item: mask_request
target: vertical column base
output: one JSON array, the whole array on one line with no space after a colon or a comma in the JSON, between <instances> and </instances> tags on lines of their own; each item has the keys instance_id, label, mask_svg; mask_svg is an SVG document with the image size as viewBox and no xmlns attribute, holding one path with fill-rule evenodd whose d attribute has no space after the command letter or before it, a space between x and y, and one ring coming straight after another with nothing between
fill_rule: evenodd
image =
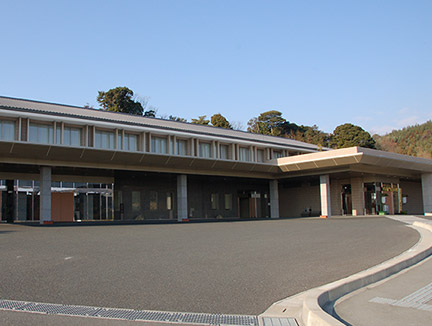
<instances>
[{"instance_id":1,"label":"vertical column base","mask_svg":"<svg viewBox=\"0 0 432 326\"><path fill-rule=\"evenodd\" d=\"M41 167L40 170L40 224L52 223L51 199L51 167Z\"/></svg>"},{"instance_id":2,"label":"vertical column base","mask_svg":"<svg viewBox=\"0 0 432 326\"><path fill-rule=\"evenodd\" d=\"M427 173L422 175L421 177L422 185L423 209L425 216L432 216L432 173Z\"/></svg>"},{"instance_id":3,"label":"vertical column base","mask_svg":"<svg viewBox=\"0 0 432 326\"><path fill-rule=\"evenodd\" d=\"M327 218L331 217L331 211L330 190L330 179L329 175L321 175L320 178L320 189L321 211L321 218Z\"/></svg>"},{"instance_id":4,"label":"vertical column base","mask_svg":"<svg viewBox=\"0 0 432 326\"><path fill-rule=\"evenodd\" d=\"M185 175L178 175L177 178L177 221L180 222L187 222L189 221L187 213L187 176Z\"/></svg>"},{"instance_id":5,"label":"vertical column base","mask_svg":"<svg viewBox=\"0 0 432 326\"><path fill-rule=\"evenodd\" d=\"M279 214L279 197L278 184L278 180L270 180L269 184L270 192L270 218L274 219L280 217Z\"/></svg>"}]
</instances>

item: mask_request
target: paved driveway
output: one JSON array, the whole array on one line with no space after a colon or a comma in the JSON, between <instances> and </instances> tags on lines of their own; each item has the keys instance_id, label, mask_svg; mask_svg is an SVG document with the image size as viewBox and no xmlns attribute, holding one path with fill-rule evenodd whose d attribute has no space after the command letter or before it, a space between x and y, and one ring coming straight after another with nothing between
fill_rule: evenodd
<instances>
[{"instance_id":1,"label":"paved driveway","mask_svg":"<svg viewBox=\"0 0 432 326\"><path fill-rule=\"evenodd\" d=\"M304 219L160 225L83 226L65 227L36 227L0 224L0 298L55 303L138 309L237 314L259 314L274 302L296 293L349 275L381 262L398 254L415 244L418 239L417 232L395 221L381 217L367 218Z\"/></svg>"}]
</instances>

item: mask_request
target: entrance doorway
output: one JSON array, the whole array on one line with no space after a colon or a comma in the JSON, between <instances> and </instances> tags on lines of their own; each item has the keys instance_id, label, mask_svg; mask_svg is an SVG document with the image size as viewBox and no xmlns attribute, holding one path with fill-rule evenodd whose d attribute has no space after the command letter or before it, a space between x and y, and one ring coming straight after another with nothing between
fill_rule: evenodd
<instances>
[{"instance_id":1,"label":"entrance doorway","mask_svg":"<svg viewBox=\"0 0 432 326\"><path fill-rule=\"evenodd\" d=\"M342 186L342 209L343 215L351 215L352 213L352 202L351 189L351 185L349 184L347 184Z\"/></svg>"},{"instance_id":2,"label":"entrance doorway","mask_svg":"<svg viewBox=\"0 0 432 326\"><path fill-rule=\"evenodd\" d=\"M239 194L238 201L239 199L239 217L242 218L250 218L250 208L249 201L250 199L248 195Z\"/></svg>"},{"instance_id":3,"label":"entrance doorway","mask_svg":"<svg viewBox=\"0 0 432 326\"><path fill-rule=\"evenodd\" d=\"M242 191L238 193L238 216L241 218L258 218L269 217L268 193L261 193L256 191L252 191Z\"/></svg>"},{"instance_id":4,"label":"entrance doorway","mask_svg":"<svg viewBox=\"0 0 432 326\"><path fill-rule=\"evenodd\" d=\"M367 215L376 215L378 210L377 203L376 187L375 183L365 183L364 185L365 189L364 196L365 207L365 211Z\"/></svg>"}]
</instances>

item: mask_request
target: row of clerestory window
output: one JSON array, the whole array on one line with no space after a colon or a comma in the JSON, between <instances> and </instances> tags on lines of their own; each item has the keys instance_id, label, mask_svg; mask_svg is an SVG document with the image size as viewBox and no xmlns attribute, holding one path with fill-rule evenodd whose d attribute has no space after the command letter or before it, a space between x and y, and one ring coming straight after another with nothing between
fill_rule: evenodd
<instances>
[{"instance_id":1,"label":"row of clerestory window","mask_svg":"<svg viewBox=\"0 0 432 326\"><path fill-rule=\"evenodd\" d=\"M103 149L113 150L138 151L142 150L158 154L169 154L185 156L197 156L201 158L215 158L229 160L237 160L247 162L265 162L267 159L284 157L284 151L275 149L268 152L267 148L246 147L233 144L225 144L217 142L207 142L196 139L183 139L170 136L146 135L140 138L140 134L131 133L120 130L115 131L100 129L93 127L87 127L86 133L84 127L64 125L63 123L55 123L47 124L31 121L21 124L24 128L28 127L28 136L22 137L17 133L17 121L0 119L0 140L12 141L18 138L25 138L30 142L34 143L63 145L77 147L86 146ZM148 139L148 145L144 146L143 141L145 144Z\"/></svg>"}]
</instances>

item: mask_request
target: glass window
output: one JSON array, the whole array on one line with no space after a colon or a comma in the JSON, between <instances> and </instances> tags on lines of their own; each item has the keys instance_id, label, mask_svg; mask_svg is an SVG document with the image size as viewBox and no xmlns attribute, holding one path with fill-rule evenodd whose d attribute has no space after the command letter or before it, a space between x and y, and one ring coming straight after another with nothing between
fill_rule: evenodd
<instances>
[{"instance_id":1,"label":"glass window","mask_svg":"<svg viewBox=\"0 0 432 326\"><path fill-rule=\"evenodd\" d=\"M48 144L52 144L53 142L53 126L51 125L46 125L40 124L30 123L29 141L31 142Z\"/></svg>"},{"instance_id":2,"label":"glass window","mask_svg":"<svg viewBox=\"0 0 432 326\"><path fill-rule=\"evenodd\" d=\"M14 140L15 138L15 122L13 121L0 121L0 139L5 140Z\"/></svg>"},{"instance_id":3,"label":"glass window","mask_svg":"<svg viewBox=\"0 0 432 326\"><path fill-rule=\"evenodd\" d=\"M19 187L32 187L33 185L33 184L32 180L19 180L18 183Z\"/></svg>"},{"instance_id":4,"label":"glass window","mask_svg":"<svg viewBox=\"0 0 432 326\"><path fill-rule=\"evenodd\" d=\"M273 154L274 158L282 158L283 156L282 152L276 151L274 151Z\"/></svg>"},{"instance_id":5,"label":"glass window","mask_svg":"<svg viewBox=\"0 0 432 326\"><path fill-rule=\"evenodd\" d=\"M187 155L187 141L185 140L177 140L177 154L180 155Z\"/></svg>"},{"instance_id":6,"label":"glass window","mask_svg":"<svg viewBox=\"0 0 432 326\"><path fill-rule=\"evenodd\" d=\"M150 191L150 210L157 210L158 208L158 193L155 191Z\"/></svg>"},{"instance_id":7,"label":"glass window","mask_svg":"<svg viewBox=\"0 0 432 326\"><path fill-rule=\"evenodd\" d=\"M224 197L224 206L225 210L231 210L232 208L232 194L225 194Z\"/></svg>"},{"instance_id":8,"label":"glass window","mask_svg":"<svg viewBox=\"0 0 432 326\"><path fill-rule=\"evenodd\" d=\"M65 127L63 129L63 145L76 146L81 146L81 128ZM61 129L57 129L56 136L56 143L60 143L59 133L57 132Z\"/></svg>"},{"instance_id":9,"label":"glass window","mask_svg":"<svg viewBox=\"0 0 432 326\"><path fill-rule=\"evenodd\" d=\"M173 194L172 192L168 192L167 195L166 202L166 206L167 210L172 210L173 208Z\"/></svg>"},{"instance_id":10,"label":"glass window","mask_svg":"<svg viewBox=\"0 0 432 326\"><path fill-rule=\"evenodd\" d=\"M239 150L239 160L242 161L251 161L250 153L250 149L248 148L240 147Z\"/></svg>"},{"instance_id":11,"label":"glass window","mask_svg":"<svg viewBox=\"0 0 432 326\"><path fill-rule=\"evenodd\" d=\"M229 147L228 145L220 145L220 159L228 159L228 155Z\"/></svg>"},{"instance_id":12,"label":"glass window","mask_svg":"<svg viewBox=\"0 0 432 326\"><path fill-rule=\"evenodd\" d=\"M141 200L140 195L141 195L139 191L132 191L132 213L137 214L140 212L141 208Z\"/></svg>"},{"instance_id":13,"label":"glass window","mask_svg":"<svg viewBox=\"0 0 432 326\"><path fill-rule=\"evenodd\" d=\"M95 146L93 146L97 148L108 149L114 149L114 132L96 130L95 137Z\"/></svg>"},{"instance_id":14,"label":"glass window","mask_svg":"<svg viewBox=\"0 0 432 326\"><path fill-rule=\"evenodd\" d=\"M211 209L217 210L218 208L219 210L219 202L218 197L219 197L217 193L213 193L215 194L211 194Z\"/></svg>"},{"instance_id":15,"label":"glass window","mask_svg":"<svg viewBox=\"0 0 432 326\"><path fill-rule=\"evenodd\" d=\"M258 149L257 152L257 162L264 162L264 150L262 150Z\"/></svg>"},{"instance_id":16,"label":"glass window","mask_svg":"<svg viewBox=\"0 0 432 326\"><path fill-rule=\"evenodd\" d=\"M208 143L199 143L199 157L210 158L211 156L211 145Z\"/></svg>"},{"instance_id":17,"label":"glass window","mask_svg":"<svg viewBox=\"0 0 432 326\"><path fill-rule=\"evenodd\" d=\"M70 138L71 140L70 145L73 146L81 146L81 129L77 128L70 128Z\"/></svg>"},{"instance_id":18,"label":"glass window","mask_svg":"<svg viewBox=\"0 0 432 326\"><path fill-rule=\"evenodd\" d=\"M70 144L71 140L71 133L70 128L64 128L63 135L63 144L68 145Z\"/></svg>"},{"instance_id":19,"label":"glass window","mask_svg":"<svg viewBox=\"0 0 432 326\"><path fill-rule=\"evenodd\" d=\"M124 141L124 149L126 150L133 151L137 151L138 149L138 136L133 134L125 134Z\"/></svg>"},{"instance_id":20,"label":"glass window","mask_svg":"<svg viewBox=\"0 0 432 326\"><path fill-rule=\"evenodd\" d=\"M121 132L118 133L117 142L117 149L121 149L119 150L123 149L122 138Z\"/></svg>"},{"instance_id":21,"label":"glass window","mask_svg":"<svg viewBox=\"0 0 432 326\"><path fill-rule=\"evenodd\" d=\"M155 153L159 153L166 154L167 152L167 140L166 138L152 137L151 142L151 152Z\"/></svg>"},{"instance_id":22,"label":"glass window","mask_svg":"<svg viewBox=\"0 0 432 326\"><path fill-rule=\"evenodd\" d=\"M61 127L57 126L56 131L56 144L61 144Z\"/></svg>"}]
</instances>

